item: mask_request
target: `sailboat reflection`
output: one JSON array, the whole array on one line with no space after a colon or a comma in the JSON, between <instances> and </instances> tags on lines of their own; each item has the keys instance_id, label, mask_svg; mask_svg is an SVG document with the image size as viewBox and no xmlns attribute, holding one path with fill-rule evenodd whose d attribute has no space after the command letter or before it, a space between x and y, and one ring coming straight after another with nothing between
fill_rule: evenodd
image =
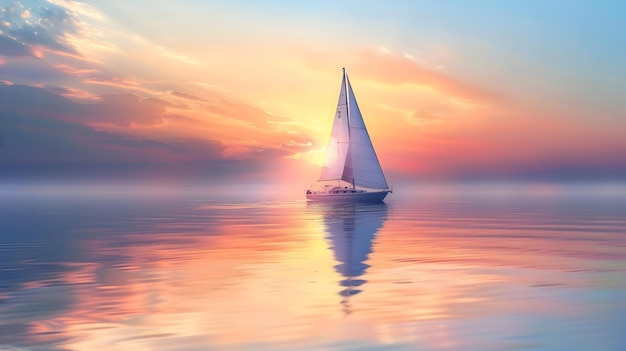
<instances>
[{"instance_id":1,"label":"sailboat reflection","mask_svg":"<svg viewBox=\"0 0 626 351\"><path fill-rule=\"evenodd\" d=\"M321 203L309 205L319 209L323 216L324 227L336 260L340 263L333 268L346 279L341 280L340 284L343 288L339 293L342 297L343 310L346 315L351 313L350 297L362 292L362 285L367 281L360 278L370 266L366 262L372 250L372 243L379 230L387 219L388 206L384 203L362 203L330 204Z\"/></svg>"}]
</instances>

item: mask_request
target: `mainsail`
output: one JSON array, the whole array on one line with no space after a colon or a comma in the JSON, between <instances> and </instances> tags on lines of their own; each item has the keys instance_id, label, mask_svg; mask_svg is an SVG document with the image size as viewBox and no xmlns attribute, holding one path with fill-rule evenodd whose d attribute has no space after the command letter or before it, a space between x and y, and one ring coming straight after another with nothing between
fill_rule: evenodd
<instances>
[{"instance_id":1,"label":"mainsail","mask_svg":"<svg viewBox=\"0 0 626 351\"><path fill-rule=\"evenodd\" d=\"M343 174L349 147L349 140L348 109L346 89L345 70L342 82L339 99L337 107L330 139L327 150L323 168L320 178L321 181L334 180L341 180Z\"/></svg>"},{"instance_id":2,"label":"mainsail","mask_svg":"<svg viewBox=\"0 0 626 351\"><path fill-rule=\"evenodd\" d=\"M388 186L368 133L347 75L344 68L340 95L330 139L321 175L319 181L343 180L357 186L375 189L386 189Z\"/></svg>"}]
</instances>

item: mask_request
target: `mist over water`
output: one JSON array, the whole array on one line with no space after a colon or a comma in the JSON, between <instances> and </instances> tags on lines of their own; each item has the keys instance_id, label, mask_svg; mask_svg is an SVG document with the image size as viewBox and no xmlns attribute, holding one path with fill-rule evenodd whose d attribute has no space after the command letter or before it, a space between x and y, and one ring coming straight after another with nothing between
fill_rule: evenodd
<instances>
[{"instance_id":1,"label":"mist over water","mask_svg":"<svg viewBox=\"0 0 626 351\"><path fill-rule=\"evenodd\" d=\"M0 196L0 350L506 350L625 350L624 328L626 322L626 188L618 184L468 184L434 184L397 188L384 203L371 205L329 205L305 202L303 193L286 193L257 186L211 188L206 186L68 185L46 184L2 186Z\"/></svg>"}]
</instances>

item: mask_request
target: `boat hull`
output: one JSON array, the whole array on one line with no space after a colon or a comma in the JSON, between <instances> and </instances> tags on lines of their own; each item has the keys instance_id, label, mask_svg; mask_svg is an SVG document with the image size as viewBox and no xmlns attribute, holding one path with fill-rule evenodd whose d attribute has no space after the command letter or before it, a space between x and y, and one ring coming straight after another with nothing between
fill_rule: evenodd
<instances>
[{"instance_id":1,"label":"boat hull","mask_svg":"<svg viewBox=\"0 0 626 351\"><path fill-rule=\"evenodd\" d=\"M384 190L382 191L363 192L353 193L349 192L345 193L324 193L326 192L318 193L307 193L306 196L307 199L312 201L335 202L382 202L387 195L392 191L388 190Z\"/></svg>"}]
</instances>

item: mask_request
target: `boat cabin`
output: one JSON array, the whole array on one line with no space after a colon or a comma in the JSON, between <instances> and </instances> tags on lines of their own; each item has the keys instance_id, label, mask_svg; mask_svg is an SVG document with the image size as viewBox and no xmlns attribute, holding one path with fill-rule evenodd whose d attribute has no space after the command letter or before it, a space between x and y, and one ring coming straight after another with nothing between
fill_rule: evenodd
<instances>
[{"instance_id":1,"label":"boat cabin","mask_svg":"<svg viewBox=\"0 0 626 351\"><path fill-rule=\"evenodd\" d=\"M358 193L362 193L365 191L352 188L344 187L333 187L329 192L329 194L343 194Z\"/></svg>"}]
</instances>

